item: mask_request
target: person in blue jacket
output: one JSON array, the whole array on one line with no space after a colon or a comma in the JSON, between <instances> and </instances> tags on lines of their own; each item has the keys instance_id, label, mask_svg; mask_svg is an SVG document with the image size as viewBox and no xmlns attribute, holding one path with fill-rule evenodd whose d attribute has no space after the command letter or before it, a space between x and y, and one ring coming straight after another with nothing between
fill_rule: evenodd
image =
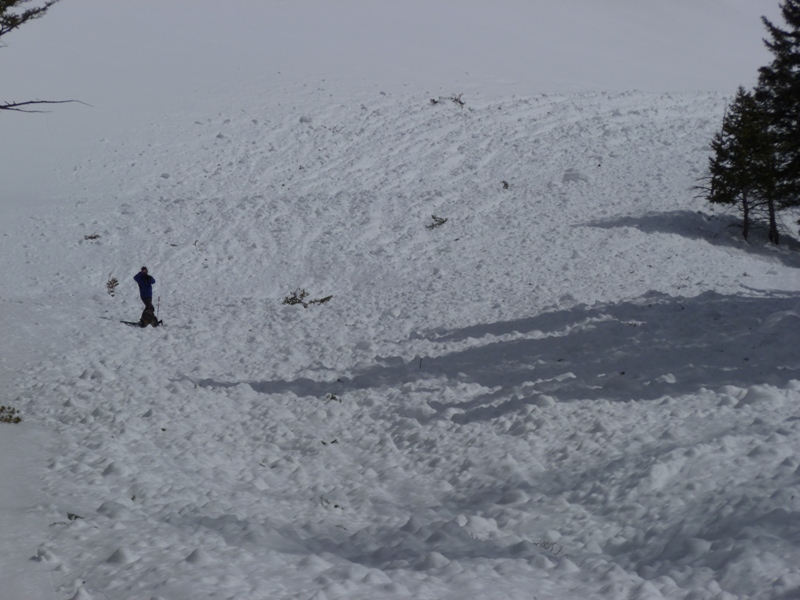
<instances>
[{"instance_id":1,"label":"person in blue jacket","mask_svg":"<svg viewBox=\"0 0 800 600\"><path fill-rule=\"evenodd\" d=\"M145 306L145 310L155 311L152 302L152 285L156 282L155 278L148 274L148 269L143 266L138 274L134 275L134 280L138 283L141 299Z\"/></svg>"}]
</instances>

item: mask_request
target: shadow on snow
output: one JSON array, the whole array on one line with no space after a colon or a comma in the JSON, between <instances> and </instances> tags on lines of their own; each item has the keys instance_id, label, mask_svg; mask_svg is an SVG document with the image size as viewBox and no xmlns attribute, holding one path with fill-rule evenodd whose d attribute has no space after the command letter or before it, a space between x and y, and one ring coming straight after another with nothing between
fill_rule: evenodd
<instances>
[{"instance_id":1,"label":"shadow on snow","mask_svg":"<svg viewBox=\"0 0 800 600\"><path fill-rule=\"evenodd\" d=\"M800 255L786 250L796 251L800 250L800 242L788 233L785 227L781 228L781 244L777 248L767 242L767 228L763 223L752 222L749 242L744 240L741 234L742 225L741 219L730 215L711 215L700 212L682 210L660 213L651 213L637 217L633 216L594 220L580 225L608 229L626 227L637 229L647 233L669 233L693 239L700 239L717 246L731 247L777 260L790 267L800 267Z\"/></svg>"},{"instance_id":2,"label":"shadow on snow","mask_svg":"<svg viewBox=\"0 0 800 600\"><path fill-rule=\"evenodd\" d=\"M550 396L558 401L604 399L612 401L650 400L732 385L746 387L760 382L779 386L800 377L800 346L795 342L800 320L800 295L782 294L742 297L708 292L694 298L678 298L652 292L637 300L589 307L583 305L518 320L429 333L422 338L443 344L441 355L405 359L401 357L377 358L375 365L346 377L323 381L309 379L238 382L220 382L208 379L195 382L205 387L229 387L246 383L259 393L270 394L290 392L300 396L322 397L326 394L397 386L411 382L430 382L433 397L450 381L481 384L487 391L464 401L429 400L429 405L440 413L456 408L451 420L461 422L488 420ZM448 352L446 346L467 346Z\"/></svg>"}]
</instances>

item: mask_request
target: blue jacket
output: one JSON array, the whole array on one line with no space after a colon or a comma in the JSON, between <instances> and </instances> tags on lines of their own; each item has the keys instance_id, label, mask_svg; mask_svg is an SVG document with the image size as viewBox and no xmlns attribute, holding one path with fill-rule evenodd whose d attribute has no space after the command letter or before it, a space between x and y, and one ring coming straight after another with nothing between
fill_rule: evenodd
<instances>
[{"instance_id":1,"label":"blue jacket","mask_svg":"<svg viewBox=\"0 0 800 600\"><path fill-rule=\"evenodd\" d=\"M152 298L152 285L156 282L155 278L148 274L146 275L140 272L133 278L138 284L140 291L140 296L143 298Z\"/></svg>"}]
</instances>

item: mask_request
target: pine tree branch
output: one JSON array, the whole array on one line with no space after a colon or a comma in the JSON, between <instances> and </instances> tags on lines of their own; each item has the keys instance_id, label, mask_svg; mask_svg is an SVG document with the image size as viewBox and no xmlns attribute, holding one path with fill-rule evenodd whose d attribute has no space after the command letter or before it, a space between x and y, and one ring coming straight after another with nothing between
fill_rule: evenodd
<instances>
[{"instance_id":1,"label":"pine tree branch","mask_svg":"<svg viewBox=\"0 0 800 600\"><path fill-rule=\"evenodd\" d=\"M47 0L43 6L29 9L17 14L9 12L12 8L20 8L18 6L31 0L0 0L0 37L18 28L28 21L42 17L50 7L60 0Z\"/></svg>"}]
</instances>

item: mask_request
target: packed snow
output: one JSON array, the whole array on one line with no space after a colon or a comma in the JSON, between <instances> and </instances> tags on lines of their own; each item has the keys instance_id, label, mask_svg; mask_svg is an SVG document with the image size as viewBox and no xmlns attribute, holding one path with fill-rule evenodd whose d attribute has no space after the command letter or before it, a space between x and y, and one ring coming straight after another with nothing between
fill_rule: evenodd
<instances>
[{"instance_id":1,"label":"packed snow","mask_svg":"<svg viewBox=\"0 0 800 600\"><path fill-rule=\"evenodd\" d=\"M3 405L19 409L23 423L0 425L0 598L176 600L203 598L320 600L429 599L777 600L800 597L800 256L794 215L783 217L784 246L768 246L762 229L744 243L736 215L710 208L696 190L728 98L723 91L543 91L503 94L481 84L444 91L424 86L367 85L348 77L296 77L276 86L243 85L181 110L156 115L99 145L90 159L78 151L58 202L38 199L34 209L10 201L0 238L5 280L1 294ZM142 308L133 276L143 264L153 274L162 327L143 329L120 322L137 320Z\"/></svg>"}]
</instances>

